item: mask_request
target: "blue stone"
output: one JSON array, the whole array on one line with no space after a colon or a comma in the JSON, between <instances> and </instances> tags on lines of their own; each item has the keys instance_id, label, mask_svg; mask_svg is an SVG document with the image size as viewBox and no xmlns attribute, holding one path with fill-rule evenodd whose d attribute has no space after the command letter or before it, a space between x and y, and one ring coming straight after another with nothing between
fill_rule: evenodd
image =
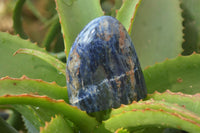
<instances>
[{"instance_id":1,"label":"blue stone","mask_svg":"<svg viewBox=\"0 0 200 133\"><path fill-rule=\"evenodd\" d=\"M66 75L68 93L70 101L70 104L76 106L82 110L87 111L88 113L105 110L112 108L116 108L123 104L129 104L133 101L145 98L147 93L146 88L145 82L137 56L131 39L123 25L119 21L112 17L108 16L103 16L93 20L88 24L85 27L80 33L76 39L70 51L67 62L67 77Z\"/></svg>"}]
</instances>

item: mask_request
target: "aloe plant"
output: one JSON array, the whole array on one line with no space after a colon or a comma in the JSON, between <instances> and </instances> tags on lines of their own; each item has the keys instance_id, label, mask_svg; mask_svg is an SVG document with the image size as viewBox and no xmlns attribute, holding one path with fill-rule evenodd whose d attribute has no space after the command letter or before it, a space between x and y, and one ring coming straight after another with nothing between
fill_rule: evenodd
<instances>
[{"instance_id":1,"label":"aloe plant","mask_svg":"<svg viewBox=\"0 0 200 133\"><path fill-rule=\"evenodd\" d=\"M132 132L141 133L180 132L184 131L194 133L200 132L200 86L199 82L200 68L199 42L200 38L200 17L198 12L200 4L198 0L194 0L190 2L186 0L122 0L115 0L114 3L108 1L86 0L88 1L76 0L61 0L51 1L51 9L56 8L56 12L49 18L44 18L30 0L18 0L13 11L13 25L16 35L12 35L4 32L0 32L0 55L0 108L11 116L6 120L0 119L0 131L13 133L20 131L33 133L78 132L106 132L127 133ZM70 49L79 32L92 20L103 15L109 15L117 18L124 26L133 40L143 71L148 91L148 95L144 100L136 101L129 105L121 105L119 108L111 110L103 121L98 121L94 116L90 115L76 107L70 105L67 92L65 72L66 66L63 61L63 57L67 57ZM28 35L23 27L22 14L22 10L25 4L41 23L48 28L43 40L35 40ZM40 31L34 34L40 34ZM33 40L37 42L33 44ZM104 11L101 9L108 9Z\"/></svg>"}]
</instances>

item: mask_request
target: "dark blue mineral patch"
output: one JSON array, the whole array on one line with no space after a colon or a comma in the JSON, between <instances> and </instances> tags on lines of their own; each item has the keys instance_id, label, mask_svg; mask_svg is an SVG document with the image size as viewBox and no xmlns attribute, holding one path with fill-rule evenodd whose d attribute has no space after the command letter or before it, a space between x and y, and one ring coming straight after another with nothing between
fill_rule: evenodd
<instances>
[{"instance_id":1,"label":"dark blue mineral patch","mask_svg":"<svg viewBox=\"0 0 200 133\"><path fill-rule=\"evenodd\" d=\"M132 101L141 99L146 97L146 88L144 79L138 59L131 39L126 30L120 22L114 18L109 16L103 16L93 20L88 24L85 27L80 33L76 39L70 51L67 62L67 86L70 103L75 106L89 113L99 111L106 110L110 108L116 108L123 104L130 104Z\"/></svg>"}]
</instances>

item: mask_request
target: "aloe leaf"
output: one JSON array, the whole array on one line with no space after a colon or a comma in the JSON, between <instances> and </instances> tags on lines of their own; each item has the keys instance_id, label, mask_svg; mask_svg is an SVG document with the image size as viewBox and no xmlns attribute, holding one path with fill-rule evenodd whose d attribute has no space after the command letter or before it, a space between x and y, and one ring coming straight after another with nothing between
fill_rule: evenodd
<instances>
[{"instance_id":1,"label":"aloe leaf","mask_svg":"<svg viewBox=\"0 0 200 133\"><path fill-rule=\"evenodd\" d=\"M18 133L16 130L7 123L6 124L6 120L5 122L0 116L0 128L2 133Z\"/></svg>"},{"instance_id":2,"label":"aloe leaf","mask_svg":"<svg viewBox=\"0 0 200 133\"><path fill-rule=\"evenodd\" d=\"M51 98L56 99L63 99L67 102L68 102L68 98L67 89L66 87L62 87L56 84L55 82L49 83L39 79L31 79L25 76L20 77L22 78L17 78L5 77L0 79L0 96L8 94L14 94L18 95L19 94L28 94L41 95L45 95Z\"/></svg>"},{"instance_id":3,"label":"aloe leaf","mask_svg":"<svg viewBox=\"0 0 200 133\"><path fill-rule=\"evenodd\" d=\"M199 113L200 115L200 93L193 95L189 95L185 94L178 92L180 93L176 93L170 92L169 90L163 93L160 93L156 92L152 94L149 94L146 99L150 99L152 98L156 100L164 100L165 102L177 104L180 106L181 106L195 113L200 116Z\"/></svg>"},{"instance_id":4,"label":"aloe leaf","mask_svg":"<svg viewBox=\"0 0 200 133\"><path fill-rule=\"evenodd\" d=\"M50 83L37 79L29 79L28 77L24 76L20 78L15 78L5 77L0 79L0 94L1 96L7 94L16 94L14 95L21 94L25 94L44 95L48 96L55 99L64 99L67 103L68 101L67 87L61 87L54 82ZM44 126L45 121L50 121L51 116L55 114L53 112L53 114L48 110L43 109L38 107L25 106L15 105L14 108L23 115L23 119L25 122L25 124L29 132L34 133L39 132L39 128L42 126Z\"/></svg>"},{"instance_id":5,"label":"aloe leaf","mask_svg":"<svg viewBox=\"0 0 200 133\"><path fill-rule=\"evenodd\" d=\"M56 0L57 8L57 9L61 23L62 30L64 37L65 47L66 51L66 55L68 55L70 49L75 39L79 33L84 27L85 25L95 18L99 17L103 15L103 12L100 5L100 1L96 0L89 0L85 1L81 0Z\"/></svg>"},{"instance_id":6,"label":"aloe leaf","mask_svg":"<svg viewBox=\"0 0 200 133\"><path fill-rule=\"evenodd\" d=\"M21 54L26 54L33 55L45 61L51 65L59 71L65 76L66 76L65 68L66 68L65 64L63 63L59 60L52 56L48 54L47 53L32 49L21 49L17 50L14 54L15 55L20 53Z\"/></svg>"},{"instance_id":7,"label":"aloe leaf","mask_svg":"<svg viewBox=\"0 0 200 133\"><path fill-rule=\"evenodd\" d=\"M64 99L67 103L68 101L67 88L65 87L61 87L54 82L53 83L49 83L38 79L37 80L33 79L30 79L25 76L22 76L24 77L18 79L14 78L7 77L3 78L0 79L0 94L1 96L7 94L16 94L14 95L21 94L27 94L41 95L45 95L55 99ZM29 132L34 133L39 133L39 128L42 126L44 126L45 121L50 121L51 116L55 115L54 114L54 112L52 115L51 111L47 110L37 107L25 106L15 105L14 108L23 115L23 119L25 122L25 124Z\"/></svg>"},{"instance_id":8,"label":"aloe leaf","mask_svg":"<svg viewBox=\"0 0 200 133\"><path fill-rule=\"evenodd\" d=\"M25 94L23 95L9 95L1 96L0 99L0 103L1 105L10 104L15 104L28 105L32 105L38 107L39 107L50 110L50 111L55 113L56 114L60 114L71 121L76 125L84 132L91 132L99 123L93 118L89 116L88 116L86 112L80 110L76 107L71 106L64 102L64 100L55 100L45 96L41 96L29 95Z\"/></svg>"},{"instance_id":9,"label":"aloe leaf","mask_svg":"<svg viewBox=\"0 0 200 133\"><path fill-rule=\"evenodd\" d=\"M120 9L117 12L116 18L121 22L129 33L130 35L131 33L132 26L136 13L138 8L141 1L142 0L124 0L122 5Z\"/></svg>"},{"instance_id":10,"label":"aloe leaf","mask_svg":"<svg viewBox=\"0 0 200 133\"><path fill-rule=\"evenodd\" d=\"M45 81L51 82L54 81L58 84L62 86L66 86L66 83L65 76L61 73L54 67L53 67L49 64L38 58L30 55L22 55L13 56L13 53L17 51L18 49L23 48L27 48L37 50L43 52L45 52L45 50L40 48L36 45L27 40L23 40L19 37L17 36L9 35L8 33L4 33L0 32L0 62L1 60L0 67L0 77L10 76L11 77L18 78L24 75L28 76L29 78L36 79L42 79Z\"/></svg>"},{"instance_id":11,"label":"aloe leaf","mask_svg":"<svg viewBox=\"0 0 200 133\"><path fill-rule=\"evenodd\" d=\"M15 6L13 14L13 26L16 33L20 35L20 37L25 38L23 39L27 38L28 38L28 37L23 30L21 17L22 9L23 6L26 0L18 0Z\"/></svg>"},{"instance_id":12,"label":"aloe leaf","mask_svg":"<svg viewBox=\"0 0 200 133\"><path fill-rule=\"evenodd\" d=\"M184 23L182 24L185 26L184 33L185 34L184 36L185 41L183 44L184 51L183 54L190 54L194 51L199 52L200 46L200 16L199 14L200 10L199 5L200 7L200 1L198 0L194 0L191 2L190 2L187 0L181 0L181 6L183 10Z\"/></svg>"},{"instance_id":13,"label":"aloe leaf","mask_svg":"<svg viewBox=\"0 0 200 133\"><path fill-rule=\"evenodd\" d=\"M36 106L20 105L12 105L16 110L22 114L22 116L25 126L28 131L28 132L33 133L39 133L40 129L40 127L41 127L45 126L45 122L47 122L51 120L51 117L55 115L55 113L50 110L40 107Z\"/></svg>"},{"instance_id":14,"label":"aloe leaf","mask_svg":"<svg viewBox=\"0 0 200 133\"><path fill-rule=\"evenodd\" d=\"M164 63L159 63L145 69L143 73L144 75L147 87L148 93L152 93L155 91L163 92L167 89L168 89L173 92L181 92L189 94L194 94L200 92L200 84L199 80L200 70L200 64L199 59L200 61L200 55L196 54L192 54L194 55L186 56L178 56L177 58L173 59L169 59L163 62Z\"/></svg>"},{"instance_id":15,"label":"aloe leaf","mask_svg":"<svg viewBox=\"0 0 200 133\"><path fill-rule=\"evenodd\" d=\"M132 104L128 105L123 105L119 108L117 109L113 109L110 115L111 115L111 117L119 114L123 112L141 109L148 109L146 108L157 110L162 110L173 113L181 115L186 118L190 119L199 123L200 121L198 114L199 113L192 108L191 109L191 105L194 105L194 101L197 101L198 98L194 99L196 98L189 99L192 97L191 95L186 98L180 98L182 96L186 97L185 96L177 93L177 96L179 94L179 97L177 97L175 96L176 94L172 93L171 94L169 97L166 94L166 101L162 94L158 93L156 93L160 99L156 98L153 101L152 99L154 99L154 94L153 96L149 95L147 99L151 99L149 100L145 101L133 102ZM149 132L159 133L162 132L166 132L178 131L175 129L166 129L163 127L156 127L151 126L137 131L138 133ZM168 101L168 97L170 100L174 95L174 98L172 99L177 102L172 102ZM156 100L161 100L163 101L154 101ZM181 106L179 106L175 103L177 103ZM188 101L190 101L190 106ZM185 107L184 104L184 103L186 103ZM198 109L199 108L195 109L198 110ZM199 119L198 120L198 121L195 120ZM170 104L173 103L175 104ZM163 94L165 94L164 92ZM163 100L162 99L163 96ZM186 116L185 114L186 112ZM189 110L191 111L188 111ZM195 113L197 114L194 114Z\"/></svg>"},{"instance_id":16,"label":"aloe leaf","mask_svg":"<svg viewBox=\"0 0 200 133\"><path fill-rule=\"evenodd\" d=\"M13 110L9 111L9 116L7 120L6 121L6 122L17 130L20 131L18 130L23 130L24 129L24 125L21 114L19 112L12 108L5 108L7 109L11 109ZM2 109L1 106L0 108Z\"/></svg>"},{"instance_id":17,"label":"aloe leaf","mask_svg":"<svg viewBox=\"0 0 200 133\"><path fill-rule=\"evenodd\" d=\"M200 123L195 122L178 114L173 112L173 108L170 112L160 109L161 110L156 110L148 108L140 110L138 109L134 109L130 111L125 111L120 114L116 115L105 121L103 123L95 132L97 133L100 132L108 133L106 132L113 132L119 128L121 127L129 129L129 131L134 131L143 128L151 126L160 127L167 127L181 129L185 131L187 131L191 133L195 133L200 131ZM187 116L190 117L190 115Z\"/></svg>"},{"instance_id":18,"label":"aloe leaf","mask_svg":"<svg viewBox=\"0 0 200 133\"><path fill-rule=\"evenodd\" d=\"M183 19L181 15L182 11L180 7L180 2L177 0L142 0L136 14L134 23L133 24L132 33L131 37L135 46L142 68L144 68L149 65L152 65L158 62L162 61L167 58L173 58L175 57L182 52L183 33L182 32L183 28L182 23Z\"/></svg>"},{"instance_id":19,"label":"aloe leaf","mask_svg":"<svg viewBox=\"0 0 200 133\"><path fill-rule=\"evenodd\" d=\"M40 129L40 133L63 133L65 132L70 133L74 133L72 129L64 119L59 115L58 116L56 115L54 119L53 117L49 123L47 122L45 123L45 127L41 127Z\"/></svg>"},{"instance_id":20,"label":"aloe leaf","mask_svg":"<svg viewBox=\"0 0 200 133\"><path fill-rule=\"evenodd\" d=\"M52 24L47 33L43 41L43 44L42 42L43 47L45 47L47 51L50 51L50 48L51 44L55 38L58 33L58 31L59 33L61 29L60 24L58 19L57 19L55 20L54 20L53 24Z\"/></svg>"},{"instance_id":21,"label":"aloe leaf","mask_svg":"<svg viewBox=\"0 0 200 133\"><path fill-rule=\"evenodd\" d=\"M183 31L184 35L184 41L182 45L182 46L184 50L181 54L184 55L189 55L193 53L194 51L197 52L198 52L198 45L197 47L198 39L198 33L197 26L194 19L191 14L191 13L184 4L185 3L181 3L181 7L183 11L182 14L182 15L184 19L183 23L184 29Z\"/></svg>"},{"instance_id":22,"label":"aloe leaf","mask_svg":"<svg viewBox=\"0 0 200 133\"><path fill-rule=\"evenodd\" d=\"M140 109L145 109L149 108L147 109L159 110L163 110L171 113L175 113L180 115L184 117L185 118L189 119L196 122L196 123L200 123L200 117L194 113L192 112L194 111L190 111L180 106L171 104L166 102L160 101L149 100L147 101L134 102L130 105L122 105L121 108L115 109L110 113L111 117L119 114L126 111L130 111ZM184 105L184 100L183 103Z\"/></svg>"},{"instance_id":23,"label":"aloe leaf","mask_svg":"<svg viewBox=\"0 0 200 133\"><path fill-rule=\"evenodd\" d=\"M31 121L27 120L26 117L22 116L23 120L27 130L28 130L29 133L39 133L39 129L36 128L36 124L40 122L38 121L40 120L36 121L33 119L37 117L31 117L31 120L30 118ZM39 126L41 126L40 124ZM31 124L31 122L32 122L32 123ZM35 124L35 125L34 126L34 124Z\"/></svg>"},{"instance_id":24,"label":"aloe leaf","mask_svg":"<svg viewBox=\"0 0 200 133\"><path fill-rule=\"evenodd\" d=\"M39 129L40 127L45 125L45 121L49 121L48 120L50 121L51 116L50 115L48 119L43 119L48 117L46 117L47 115L46 113L45 116L42 117L44 118L39 117L39 116L35 110L32 108L35 108L27 105L13 105L13 106L15 109L16 110L21 114L22 114L22 118L24 122L25 126L28 131L28 132L33 133L39 133ZM47 114L48 113L51 111L46 111Z\"/></svg>"}]
</instances>

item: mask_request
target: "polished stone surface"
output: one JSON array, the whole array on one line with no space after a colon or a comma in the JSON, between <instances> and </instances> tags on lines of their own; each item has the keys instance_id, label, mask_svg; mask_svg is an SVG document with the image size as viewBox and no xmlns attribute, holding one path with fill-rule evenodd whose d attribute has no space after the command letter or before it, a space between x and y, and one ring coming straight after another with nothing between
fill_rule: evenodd
<instances>
[{"instance_id":1,"label":"polished stone surface","mask_svg":"<svg viewBox=\"0 0 200 133\"><path fill-rule=\"evenodd\" d=\"M89 112L93 112L105 110L111 108L116 108L123 104L130 104L134 100L138 100L146 97L146 87L144 79L135 49L132 42L130 37L127 32L123 26L119 21L112 17L108 16L102 16L91 21L80 33L76 39L70 51L67 62L67 77L67 85L69 98L72 105L76 106L82 110Z\"/></svg>"}]
</instances>

